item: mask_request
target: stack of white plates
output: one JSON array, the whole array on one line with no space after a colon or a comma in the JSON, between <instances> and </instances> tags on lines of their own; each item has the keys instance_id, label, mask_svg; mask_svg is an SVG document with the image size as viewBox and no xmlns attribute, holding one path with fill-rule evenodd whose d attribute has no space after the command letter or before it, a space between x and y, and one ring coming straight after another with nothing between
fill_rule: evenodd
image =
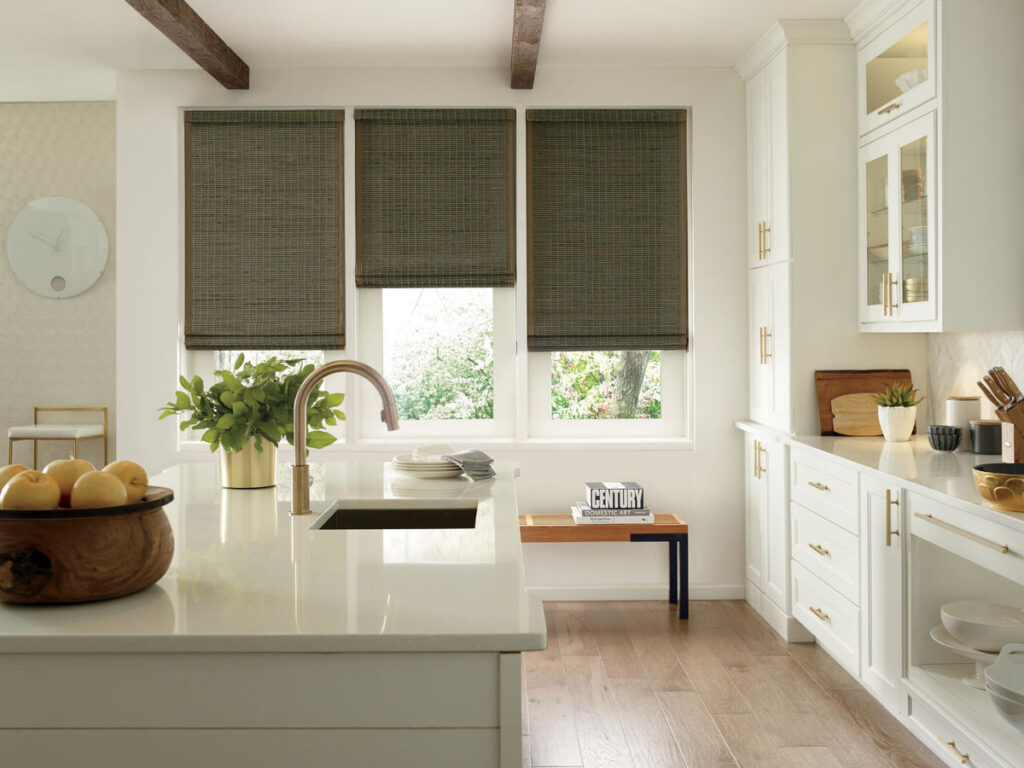
<instances>
[{"instance_id":1,"label":"stack of white plates","mask_svg":"<svg viewBox=\"0 0 1024 768\"><path fill-rule=\"evenodd\" d=\"M1004 718L1020 730L1024 730L1024 644L1007 644L1001 651L997 661L985 670L986 686L990 699Z\"/></svg>"},{"instance_id":2,"label":"stack of white plates","mask_svg":"<svg viewBox=\"0 0 1024 768\"><path fill-rule=\"evenodd\" d=\"M392 468L408 475L423 479L437 479L454 478L462 473L462 469L456 464L447 460L428 460L418 459L412 454L405 454L393 457Z\"/></svg>"}]
</instances>

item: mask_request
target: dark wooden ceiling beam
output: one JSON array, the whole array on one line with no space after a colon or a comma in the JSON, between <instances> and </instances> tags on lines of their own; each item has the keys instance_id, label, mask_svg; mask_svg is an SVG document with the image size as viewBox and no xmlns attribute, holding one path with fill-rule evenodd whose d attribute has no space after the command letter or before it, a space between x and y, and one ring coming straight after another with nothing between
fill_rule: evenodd
<instances>
[{"instance_id":1,"label":"dark wooden ceiling beam","mask_svg":"<svg viewBox=\"0 0 1024 768\"><path fill-rule=\"evenodd\" d=\"M546 0L515 0L514 11L513 40L511 58L511 88L516 89L532 89L536 71Z\"/></svg>"},{"instance_id":2,"label":"dark wooden ceiling beam","mask_svg":"<svg viewBox=\"0 0 1024 768\"><path fill-rule=\"evenodd\" d=\"M137 11L227 89L249 89L249 67L204 21L184 0L125 0Z\"/></svg>"}]
</instances>

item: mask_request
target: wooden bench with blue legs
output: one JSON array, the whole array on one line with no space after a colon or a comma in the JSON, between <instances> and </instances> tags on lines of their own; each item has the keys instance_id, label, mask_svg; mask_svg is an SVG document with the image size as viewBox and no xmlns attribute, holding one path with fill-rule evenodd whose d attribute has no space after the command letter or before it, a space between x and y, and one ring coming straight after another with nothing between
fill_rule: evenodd
<instances>
[{"instance_id":1,"label":"wooden bench with blue legs","mask_svg":"<svg viewBox=\"0 0 1024 768\"><path fill-rule=\"evenodd\" d=\"M520 514L519 518L522 543L599 542L619 542L646 541L667 542L669 546L669 603L679 605L679 619L687 619L689 598L688 577L688 524L674 514L656 514L654 524L576 524L570 514Z\"/></svg>"}]
</instances>

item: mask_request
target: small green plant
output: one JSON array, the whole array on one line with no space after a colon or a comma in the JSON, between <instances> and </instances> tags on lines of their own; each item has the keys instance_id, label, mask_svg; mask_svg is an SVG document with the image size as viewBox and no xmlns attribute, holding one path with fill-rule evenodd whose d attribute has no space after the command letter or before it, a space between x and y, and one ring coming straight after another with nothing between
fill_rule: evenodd
<instances>
[{"instance_id":1,"label":"small green plant","mask_svg":"<svg viewBox=\"0 0 1024 768\"><path fill-rule=\"evenodd\" d=\"M872 395L872 398L878 406L887 407L911 407L917 405L926 398L915 399L917 392L911 386L894 383L887 386L885 392Z\"/></svg>"},{"instance_id":2,"label":"small green plant","mask_svg":"<svg viewBox=\"0 0 1024 768\"><path fill-rule=\"evenodd\" d=\"M190 380L180 376L181 389L175 392L175 398L160 409L160 419L181 413L188 417L179 425L182 431L190 428L203 429L202 441L209 443L212 451L222 446L229 453L240 452L253 436L257 452L262 453L264 439L277 446L282 438L292 442L295 398L303 381L314 370L314 366L297 359L281 360L274 357L256 364L246 363L244 354L239 354L230 370L217 370L214 375L220 380L206 389L199 375ZM323 392L319 383L311 392L307 409L307 445L311 448L324 448L337 439L323 428L345 419L344 413L336 408L344 401L344 395Z\"/></svg>"}]
</instances>

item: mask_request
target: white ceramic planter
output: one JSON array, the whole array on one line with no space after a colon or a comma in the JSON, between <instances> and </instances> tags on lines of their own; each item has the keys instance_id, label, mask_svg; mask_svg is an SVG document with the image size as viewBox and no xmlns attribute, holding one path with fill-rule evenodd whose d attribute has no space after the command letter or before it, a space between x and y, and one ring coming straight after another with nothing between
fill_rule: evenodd
<instances>
[{"instance_id":1,"label":"white ceramic planter","mask_svg":"<svg viewBox=\"0 0 1024 768\"><path fill-rule=\"evenodd\" d=\"M917 405L908 407L892 407L878 406L878 419L883 434L886 440L892 442L905 442L909 440L916 421Z\"/></svg>"}]
</instances>

